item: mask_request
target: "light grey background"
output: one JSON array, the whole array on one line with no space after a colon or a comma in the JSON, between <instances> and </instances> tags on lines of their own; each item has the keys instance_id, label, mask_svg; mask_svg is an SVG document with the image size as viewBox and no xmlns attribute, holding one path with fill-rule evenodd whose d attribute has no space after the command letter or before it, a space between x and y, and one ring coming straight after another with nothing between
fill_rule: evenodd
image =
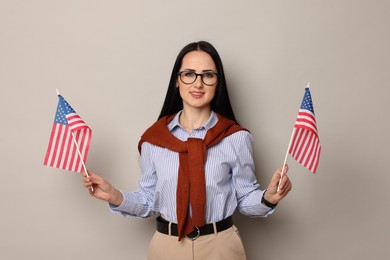
<instances>
[{"instance_id":1,"label":"light grey background","mask_svg":"<svg viewBox=\"0 0 390 260\"><path fill-rule=\"evenodd\" d=\"M293 190L272 216L264 219L251 219L237 214L235 218L247 251L248 259L302 260L307 259L389 259L390 177L388 166L390 122L389 85L389 1L303 1L226 1L106 1L98 0L54 1L0 0L0 103L1 115L0 140L1 179L0 186L0 259L145 259L149 241L154 231L154 218L146 219L125 218L110 213L106 204L91 198L83 187L78 174L42 166L57 103L56 87L94 131L87 166L111 181L118 189L133 190L137 188L140 175L137 146L140 135L157 117L162 105L174 59L183 46L192 41L207 40L214 44L223 59L234 109L242 125L250 129L255 139L256 175L265 188L275 168L282 164L297 111L307 83L311 81L311 89L323 151L318 171L315 176L289 157L290 177L293 182Z\"/></svg>"}]
</instances>

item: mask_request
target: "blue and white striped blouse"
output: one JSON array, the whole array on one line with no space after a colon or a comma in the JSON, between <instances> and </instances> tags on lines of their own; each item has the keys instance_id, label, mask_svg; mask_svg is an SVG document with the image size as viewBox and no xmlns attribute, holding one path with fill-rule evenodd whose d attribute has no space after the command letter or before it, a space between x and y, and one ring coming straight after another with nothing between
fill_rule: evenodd
<instances>
[{"instance_id":1,"label":"blue and white striped blouse","mask_svg":"<svg viewBox=\"0 0 390 260\"><path fill-rule=\"evenodd\" d=\"M252 217L266 216L274 211L260 202L264 191L260 190L259 185L254 174L254 163L252 153L253 140L251 134L246 131L238 131L207 150L207 158L205 164L206 196L206 206L205 219L206 223L216 222L231 216L237 208L242 214ZM121 191L124 199L121 205L117 207L110 206L112 211L126 216L143 217L159 214L165 219L177 223L176 210L176 192L179 162L179 153L144 142L142 146L140 161L142 176L140 182L140 189L134 192L127 192ZM188 137L204 139L208 129L212 128L218 121L217 115L213 112L205 124L189 133L179 123L180 111L169 124L168 128L179 140L186 141Z\"/></svg>"}]
</instances>

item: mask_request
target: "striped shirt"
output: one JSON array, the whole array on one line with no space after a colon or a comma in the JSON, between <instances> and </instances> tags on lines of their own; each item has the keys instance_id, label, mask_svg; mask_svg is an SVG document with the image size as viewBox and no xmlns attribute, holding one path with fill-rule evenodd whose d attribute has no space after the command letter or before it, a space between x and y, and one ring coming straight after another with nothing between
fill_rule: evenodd
<instances>
[{"instance_id":1,"label":"striped shirt","mask_svg":"<svg viewBox=\"0 0 390 260\"><path fill-rule=\"evenodd\" d=\"M206 204L205 219L206 223L216 222L231 216L237 208L241 213L250 217L266 216L274 211L260 202L264 191L261 190L254 174L253 147L252 135L247 131L238 131L225 138L216 145L208 149L205 165L206 195ZM176 210L176 192L179 163L179 153L144 142L141 148L140 164L142 172L139 190L132 192L121 191L124 199L121 205L117 207L110 205L111 210L116 213L120 213L126 216L143 217L159 214L165 219L177 223ZM205 124L189 133L179 123L180 111L169 124L168 128L174 136L185 142L189 137L204 139L208 129L212 128L218 121L217 115L213 112Z\"/></svg>"}]
</instances>

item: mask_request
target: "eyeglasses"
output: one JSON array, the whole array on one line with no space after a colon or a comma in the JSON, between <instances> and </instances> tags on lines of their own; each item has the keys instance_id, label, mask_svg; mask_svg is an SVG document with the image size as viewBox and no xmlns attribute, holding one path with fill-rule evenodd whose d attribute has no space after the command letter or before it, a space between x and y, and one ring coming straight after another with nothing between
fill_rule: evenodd
<instances>
[{"instance_id":1,"label":"eyeglasses","mask_svg":"<svg viewBox=\"0 0 390 260\"><path fill-rule=\"evenodd\" d=\"M211 86L217 83L219 75L217 73L211 72L205 72L200 74L196 73L193 71L180 71L182 72L178 72L180 79L184 84L190 84L194 83L197 79L198 76L200 76L203 83L208 86Z\"/></svg>"}]
</instances>

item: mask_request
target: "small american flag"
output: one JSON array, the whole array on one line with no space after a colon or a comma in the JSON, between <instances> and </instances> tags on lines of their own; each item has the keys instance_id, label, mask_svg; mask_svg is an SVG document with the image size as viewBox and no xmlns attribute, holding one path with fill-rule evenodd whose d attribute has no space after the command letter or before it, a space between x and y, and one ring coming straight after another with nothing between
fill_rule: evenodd
<instances>
[{"instance_id":1,"label":"small american flag","mask_svg":"<svg viewBox=\"0 0 390 260\"><path fill-rule=\"evenodd\" d=\"M59 100L47 150L43 165L76 172L82 172L84 162L86 161L92 135L92 131L65 100L61 95L58 95ZM83 159L81 160L78 153L78 149Z\"/></svg>"},{"instance_id":2,"label":"small american flag","mask_svg":"<svg viewBox=\"0 0 390 260\"><path fill-rule=\"evenodd\" d=\"M316 173L320 157L321 147L317 129L313 105L311 96L309 88L306 88L304 96L298 114L294 127L294 132L289 152L293 158L299 162L302 165L311 171L311 172Z\"/></svg>"}]
</instances>

